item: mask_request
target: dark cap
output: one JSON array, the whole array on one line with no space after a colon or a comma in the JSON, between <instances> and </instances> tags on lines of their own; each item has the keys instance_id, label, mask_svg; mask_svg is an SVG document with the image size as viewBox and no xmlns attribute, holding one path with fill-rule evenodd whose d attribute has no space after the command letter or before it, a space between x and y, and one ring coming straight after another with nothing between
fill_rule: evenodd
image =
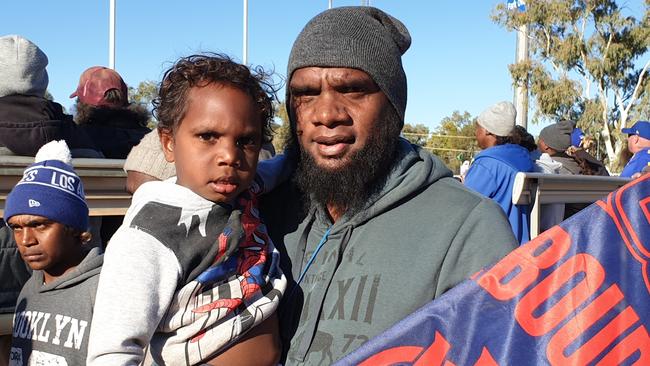
<instances>
[{"instance_id":1,"label":"dark cap","mask_svg":"<svg viewBox=\"0 0 650 366\"><path fill-rule=\"evenodd\" d=\"M641 137L646 139L650 139L650 122L646 121L637 121L634 125L629 128L623 128L621 131L626 134L631 135L637 135Z\"/></svg>"}]
</instances>

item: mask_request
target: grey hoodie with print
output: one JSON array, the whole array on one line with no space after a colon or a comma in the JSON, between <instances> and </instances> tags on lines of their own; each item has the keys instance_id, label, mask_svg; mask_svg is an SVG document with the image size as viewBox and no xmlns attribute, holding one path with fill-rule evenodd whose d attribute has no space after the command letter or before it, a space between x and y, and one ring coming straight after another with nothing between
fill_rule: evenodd
<instances>
[{"instance_id":1,"label":"grey hoodie with print","mask_svg":"<svg viewBox=\"0 0 650 366\"><path fill-rule=\"evenodd\" d=\"M90 327L99 275L103 262L102 248L93 247L88 253L81 263L71 271L48 284L44 284L43 271L35 271L22 289L17 302L13 329L10 361L10 365L85 365Z\"/></svg>"},{"instance_id":2,"label":"grey hoodie with print","mask_svg":"<svg viewBox=\"0 0 650 366\"><path fill-rule=\"evenodd\" d=\"M344 216L333 224L321 208L302 209L300 194L288 183L269 194L261 208L274 242L283 254L283 272L291 277L280 311L280 325L285 351L285 365L332 363L337 360L482 268L495 262L517 246L507 219L500 208L492 201L468 190L458 182L440 160L426 151L401 139L399 147L399 156L381 192L367 203L366 208L352 217ZM323 246L314 257L313 253L321 241ZM303 272L304 276L300 284L294 285Z\"/></svg>"}]
</instances>

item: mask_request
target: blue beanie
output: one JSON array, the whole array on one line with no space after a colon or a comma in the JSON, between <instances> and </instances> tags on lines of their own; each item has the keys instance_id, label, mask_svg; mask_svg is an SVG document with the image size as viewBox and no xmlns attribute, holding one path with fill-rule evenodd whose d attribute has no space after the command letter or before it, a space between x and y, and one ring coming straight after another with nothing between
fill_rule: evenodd
<instances>
[{"instance_id":1,"label":"blue beanie","mask_svg":"<svg viewBox=\"0 0 650 366\"><path fill-rule=\"evenodd\" d=\"M52 141L42 147L37 154L35 162L26 168L21 179L7 196L4 214L5 221L16 215L32 215L41 216L81 231L88 231L88 217L89 211L85 199L83 184L71 165L70 152L64 141Z\"/></svg>"}]
</instances>

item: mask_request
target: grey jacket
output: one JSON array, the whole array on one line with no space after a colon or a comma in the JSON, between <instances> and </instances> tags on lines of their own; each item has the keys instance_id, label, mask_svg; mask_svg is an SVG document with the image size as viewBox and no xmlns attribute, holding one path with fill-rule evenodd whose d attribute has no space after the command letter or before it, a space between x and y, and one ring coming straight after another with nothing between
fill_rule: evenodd
<instances>
[{"instance_id":1,"label":"grey jacket","mask_svg":"<svg viewBox=\"0 0 650 366\"><path fill-rule=\"evenodd\" d=\"M12 365L62 364L73 365L85 365L90 327L97 285L103 260L102 249L96 247L91 249L82 262L73 270L48 284L44 284L43 271L35 271L23 288L17 301L11 350Z\"/></svg>"},{"instance_id":2,"label":"grey jacket","mask_svg":"<svg viewBox=\"0 0 650 366\"><path fill-rule=\"evenodd\" d=\"M366 209L351 217L344 216L333 225L320 208L312 208L302 213L299 194L288 184L270 194L264 203L263 212L273 239L283 255L283 273L292 276L280 310L281 328L287 365L316 364L329 364L337 360L482 268L496 261L518 245L507 220L502 211L494 202L468 190L452 177L450 172L439 159L427 152L402 140L400 146L400 155L381 193L367 205ZM322 239L323 245L299 285L294 285Z\"/></svg>"}]
</instances>

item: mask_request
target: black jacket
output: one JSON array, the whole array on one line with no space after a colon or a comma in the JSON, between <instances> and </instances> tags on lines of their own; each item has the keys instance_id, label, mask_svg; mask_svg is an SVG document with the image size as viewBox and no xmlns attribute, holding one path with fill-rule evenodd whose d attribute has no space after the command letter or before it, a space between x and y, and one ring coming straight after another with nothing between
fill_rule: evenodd
<instances>
[{"instance_id":1,"label":"black jacket","mask_svg":"<svg viewBox=\"0 0 650 366\"><path fill-rule=\"evenodd\" d=\"M17 155L34 156L40 147L53 140L65 140L74 155L74 150L97 150L88 136L73 122L72 117L64 113L60 104L36 96L18 95L0 97L0 144L6 147L13 153ZM95 157L102 157L98 152Z\"/></svg>"},{"instance_id":2,"label":"black jacket","mask_svg":"<svg viewBox=\"0 0 650 366\"><path fill-rule=\"evenodd\" d=\"M144 136L151 131L149 128L145 127L149 116L146 110L140 110L136 108L126 108L124 109L96 109L89 116L89 121L82 121L77 120L79 126L91 139L95 145L103 154L106 158L121 159L125 159L133 146L137 145Z\"/></svg>"},{"instance_id":3,"label":"black jacket","mask_svg":"<svg viewBox=\"0 0 650 366\"><path fill-rule=\"evenodd\" d=\"M10 229L6 226L4 221L0 219L0 279L0 314L9 313L13 312L19 294L23 286L31 275L31 272L24 262L21 257Z\"/></svg>"}]
</instances>

